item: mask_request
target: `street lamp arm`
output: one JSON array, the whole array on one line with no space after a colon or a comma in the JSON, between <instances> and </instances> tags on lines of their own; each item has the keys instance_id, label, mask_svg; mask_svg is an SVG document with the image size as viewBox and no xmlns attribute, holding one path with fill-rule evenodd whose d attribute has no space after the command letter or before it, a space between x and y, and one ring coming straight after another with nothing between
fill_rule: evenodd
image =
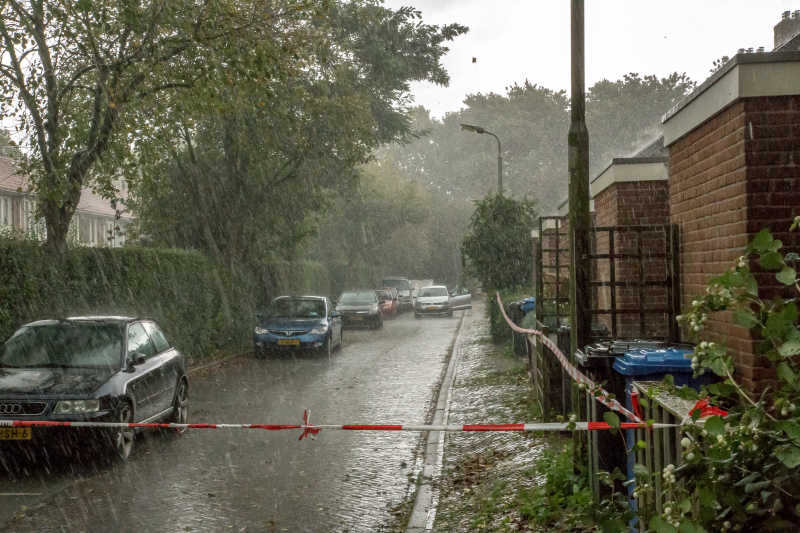
<instances>
[{"instance_id":1,"label":"street lamp arm","mask_svg":"<svg viewBox=\"0 0 800 533\"><path fill-rule=\"evenodd\" d=\"M502 195L502 158L501 143L499 137L493 133L488 131L481 127L467 124L459 124L462 130L480 134L487 134L493 136L497 140L498 144L498 195Z\"/></svg>"}]
</instances>

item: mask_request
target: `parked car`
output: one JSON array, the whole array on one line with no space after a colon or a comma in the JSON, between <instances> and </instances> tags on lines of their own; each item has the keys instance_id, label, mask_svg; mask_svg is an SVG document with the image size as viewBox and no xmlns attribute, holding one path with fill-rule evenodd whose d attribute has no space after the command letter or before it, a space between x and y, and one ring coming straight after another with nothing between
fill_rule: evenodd
<instances>
[{"instance_id":1,"label":"parked car","mask_svg":"<svg viewBox=\"0 0 800 533\"><path fill-rule=\"evenodd\" d=\"M457 287L450 292L451 308L453 310L471 309L471 293L466 287Z\"/></svg>"},{"instance_id":2,"label":"parked car","mask_svg":"<svg viewBox=\"0 0 800 533\"><path fill-rule=\"evenodd\" d=\"M414 311L415 318L419 318L423 315L427 314L452 316L453 310L451 304L449 292L445 286L434 286L422 287L418 292L415 304Z\"/></svg>"},{"instance_id":3,"label":"parked car","mask_svg":"<svg viewBox=\"0 0 800 533\"><path fill-rule=\"evenodd\" d=\"M382 286L395 288L398 292L399 296L399 311L402 312L413 309L412 294L412 288L408 279L401 277L387 277L382 280Z\"/></svg>"},{"instance_id":4,"label":"parked car","mask_svg":"<svg viewBox=\"0 0 800 533\"><path fill-rule=\"evenodd\" d=\"M255 327L253 340L256 356L264 357L268 352L306 350L315 350L330 355L334 347L341 347L343 338L342 333L342 319L328 298L320 296L281 296L273 300L266 311L257 315L259 324Z\"/></svg>"},{"instance_id":5,"label":"parked car","mask_svg":"<svg viewBox=\"0 0 800 533\"><path fill-rule=\"evenodd\" d=\"M101 316L36 321L22 326L0 347L0 416L5 419L36 421L146 422L165 421L187 424L189 399L185 357L169 342L155 321L128 317L111 317ZM56 443L61 448L84 449L88 439L124 459L130 457L136 435L132 428L101 429L46 428L34 427L0 432L0 440L23 440L41 444Z\"/></svg>"},{"instance_id":6,"label":"parked car","mask_svg":"<svg viewBox=\"0 0 800 533\"><path fill-rule=\"evenodd\" d=\"M379 301L379 305L381 309L382 316L385 318L395 318L398 313L399 302L397 297L392 295L392 289L387 289L383 290L378 290L374 291Z\"/></svg>"},{"instance_id":7,"label":"parked car","mask_svg":"<svg viewBox=\"0 0 800 533\"><path fill-rule=\"evenodd\" d=\"M343 326L348 327L370 327L381 328L383 325L382 314L379 306L378 299L375 292L370 290L358 290L354 291L345 291L340 297L337 303L336 309L340 312Z\"/></svg>"}]
</instances>

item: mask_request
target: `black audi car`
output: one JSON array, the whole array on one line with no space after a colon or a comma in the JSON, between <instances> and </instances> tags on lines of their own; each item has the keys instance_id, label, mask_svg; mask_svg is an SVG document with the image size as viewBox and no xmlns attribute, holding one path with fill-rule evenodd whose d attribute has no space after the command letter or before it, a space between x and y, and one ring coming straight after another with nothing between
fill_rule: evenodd
<instances>
[{"instance_id":1,"label":"black audi car","mask_svg":"<svg viewBox=\"0 0 800 533\"><path fill-rule=\"evenodd\" d=\"M185 358L169 341L154 320L125 317L99 316L36 321L22 326L0 347L0 420L139 422L169 421L186 424L188 414L188 383ZM57 446L61 448L98 446L125 459L131 454L135 433L132 429L97 430L84 428L0 427L0 452L13 449L16 441Z\"/></svg>"}]
</instances>

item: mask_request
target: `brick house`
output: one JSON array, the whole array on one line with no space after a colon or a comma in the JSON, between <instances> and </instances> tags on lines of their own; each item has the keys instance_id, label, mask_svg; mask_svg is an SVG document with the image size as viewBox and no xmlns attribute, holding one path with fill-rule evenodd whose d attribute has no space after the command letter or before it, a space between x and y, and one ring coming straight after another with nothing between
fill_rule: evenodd
<instances>
[{"instance_id":1,"label":"brick house","mask_svg":"<svg viewBox=\"0 0 800 533\"><path fill-rule=\"evenodd\" d=\"M107 200L88 189L83 189L79 205L71 221L69 240L74 243L86 246L122 246L125 240L124 228L132 219L129 213L122 212L118 220L116 211ZM17 168L10 158L0 156L0 230L22 233L43 240L47 236L43 220L34 220L35 201L29 194L28 176L18 173ZM122 194L126 192L122 183Z\"/></svg>"},{"instance_id":2,"label":"brick house","mask_svg":"<svg viewBox=\"0 0 800 533\"><path fill-rule=\"evenodd\" d=\"M800 234L787 232L794 217L800 215L800 57L800 51L776 51L769 53L739 53L663 117L664 143L669 149L669 192L670 220L680 226L682 291L683 303L689 305L693 296L704 293L708 280L730 268L750 239L763 228L769 228L784 244L783 252L800 250ZM770 383L771 367L755 355L755 343L748 330L736 325L729 314L709 321L707 340L724 341L735 360L736 375L752 390L758 392ZM782 50L800 34L800 11L786 17L776 27L776 49ZM785 289L770 276L760 276L762 297L776 294ZM785 35L795 35L786 41Z\"/></svg>"}]
</instances>

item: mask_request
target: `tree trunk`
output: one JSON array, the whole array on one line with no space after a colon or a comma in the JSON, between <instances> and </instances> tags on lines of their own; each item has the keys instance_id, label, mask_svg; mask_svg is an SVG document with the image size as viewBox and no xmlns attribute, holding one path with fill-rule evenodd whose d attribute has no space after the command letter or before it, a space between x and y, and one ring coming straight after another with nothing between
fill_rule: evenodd
<instances>
[{"instance_id":1,"label":"tree trunk","mask_svg":"<svg viewBox=\"0 0 800 533\"><path fill-rule=\"evenodd\" d=\"M46 199L41 202L41 209L45 222L47 235L46 248L51 251L61 253L65 252L68 237L70 224L75 212L75 208L79 203L81 195L81 186L73 186L73 190L66 194L60 205L54 199Z\"/></svg>"}]
</instances>

